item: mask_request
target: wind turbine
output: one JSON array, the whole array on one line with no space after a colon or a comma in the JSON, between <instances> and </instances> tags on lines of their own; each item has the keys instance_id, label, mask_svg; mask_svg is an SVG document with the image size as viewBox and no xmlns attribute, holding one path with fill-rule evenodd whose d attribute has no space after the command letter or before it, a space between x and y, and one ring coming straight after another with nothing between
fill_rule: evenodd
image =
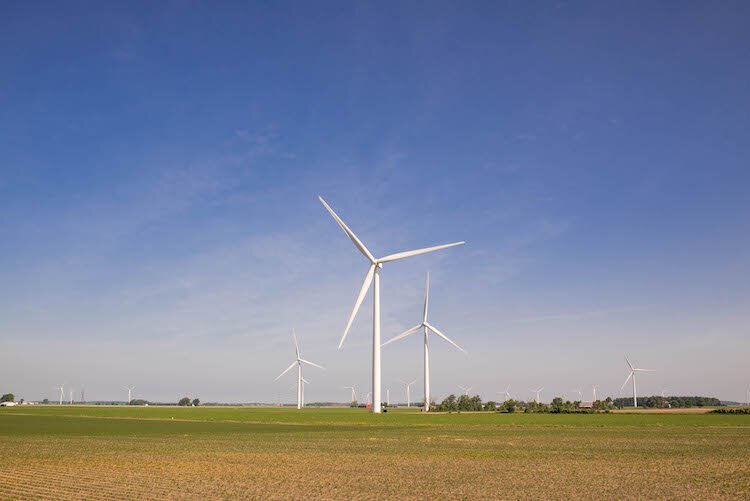
<instances>
[{"instance_id":1,"label":"wind turbine","mask_svg":"<svg viewBox=\"0 0 750 501\"><path fill-rule=\"evenodd\" d=\"M466 387L465 387L461 385L456 385L463 391L464 395L468 396L469 392L473 388L472 386Z\"/></svg>"},{"instance_id":2,"label":"wind turbine","mask_svg":"<svg viewBox=\"0 0 750 501\"><path fill-rule=\"evenodd\" d=\"M578 389L571 390L571 393L577 393L579 396L579 401L583 401L582 392L581 388L576 388Z\"/></svg>"},{"instance_id":3,"label":"wind turbine","mask_svg":"<svg viewBox=\"0 0 750 501\"><path fill-rule=\"evenodd\" d=\"M539 403L540 398L540 394L544 387L540 387L540 388L536 390L532 389L529 390L533 393L535 393L535 402L538 403Z\"/></svg>"},{"instance_id":4,"label":"wind turbine","mask_svg":"<svg viewBox=\"0 0 750 501\"><path fill-rule=\"evenodd\" d=\"M59 405L62 405L64 396L64 384L62 385L53 387L53 388L58 389L60 393L59 396Z\"/></svg>"},{"instance_id":5,"label":"wind turbine","mask_svg":"<svg viewBox=\"0 0 750 501\"><path fill-rule=\"evenodd\" d=\"M429 297L429 272L426 279L423 315L423 319L421 323L394 337L384 343L383 346L395 341L401 339L422 329L423 331L424 371L424 412L429 411L430 393L429 351L428 340L429 331L433 332L466 354L466 351L433 326L427 321Z\"/></svg>"},{"instance_id":6,"label":"wind turbine","mask_svg":"<svg viewBox=\"0 0 750 501\"><path fill-rule=\"evenodd\" d=\"M72 386L69 390L69 404L73 405L73 389Z\"/></svg>"},{"instance_id":7,"label":"wind turbine","mask_svg":"<svg viewBox=\"0 0 750 501\"><path fill-rule=\"evenodd\" d=\"M430 275L428 272L424 290L424 308L422 316L422 323L407 330L383 343L384 346L416 332L422 329L424 333L423 337L424 351L424 408L425 412L430 411L430 349L427 340L430 330L466 354L466 351L448 338L448 337L427 321L427 312L430 300Z\"/></svg>"},{"instance_id":8,"label":"wind turbine","mask_svg":"<svg viewBox=\"0 0 750 501\"><path fill-rule=\"evenodd\" d=\"M622 386L621 391L632 377L633 396L634 402L634 407L638 408L637 407L636 379L636 372L654 372L654 370L646 369L634 368L627 358L626 356L625 359L630 369L630 372L628 376Z\"/></svg>"},{"instance_id":9,"label":"wind turbine","mask_svg":"<svg viewBox=\"0 0 750 501\"><path fill-rule=\"evenodd\" d=\"M402 380L400 380L402 384L404 384L405 385L407 401L407 407L410 407L411 400L410 399L410 389L411 385L415 384L416 380L409 382Z\"/></svg>"},{"instance_id":10,"label":"wind turbine","mask_svg":"<svg viewBox=\"0 0 750 501\"><path fill-rule=\"evenodd\" d=\"M593 402L597 401L596 391L599 386L597 385L592 385L593 400L591 401Z\"/></svg>"},{"instance_id":11,"label":"wind turbine","mask_svg":"<svg viewBox=\"0 0 750 501\"><path fill-rule=\"evenodd\" d=\"M351 391L351 402L353 402L357 400L356 395L356 385L351 385L353 386L344 386L343 389L350 389Z\"/></svg>"},{"instance_id":12,"label":"wind turbine","mask_svg":"<svg viewBox=\"0 0 750 501\"><path fill-rule=\"evenodd\" d=\"M297 408L301 409L303 405L303 387L302 364L305 364L322 369L325 368L314 363L301 358L299 347L295 331L292 329L296 353L296 360L275 379L274 382L291 370L296 364L298 371L297 400Z\"/></svg>"},{"instance_id":13,"label":"wind turbine","mask_svg":"<svg viewBox=\"0 0 750 501\"><path fill-rule=\"evenodd\" d=\"M129 386L123 386L123 390L124 389L128 391L128 397L127 404L129 405L132 400L132 391L134 390L135 386L127 387Z\"/></svg>"},{"instance_id":14,"label":"wind turbine","mask_svg":"<svg viewBox=\"0 0 750 501\"><path fill-rule=\"evenodd\" d=\"M750 386L749 384L746 390L746 405L749 406L750 406Z\"/></svg>"},{"instance_id":15,"label":"wind turbine","mask_svg":"<svg viewBox=\"0 0 750 501\"><path fill-rule=\"evenodd\" d=\"M510 385L508 385L504 391L497 392L497 393L505 396L506 401L512 398L512 397L509 391L510 389Z\"/></svg>"},{"instance_id":16,"label":"wind turbine","mask_svg":"<svg viewBox=\"0 0 750 501\"><path fill-rule=\"evenodd\" d=\"M370 286L374 281L373 290L373 332L372 355L372 386L373 399L372 413L381 413L381 357L380 326L380 271L383 264L402 259L455 246L466 243L462 241L388 255L381 258L375 258L365 246L325 201L322 197L318 198L357 248L369 261L370 265L339 344L338 348L341 349L354 319Z\"/></svg>"}]
</instances>

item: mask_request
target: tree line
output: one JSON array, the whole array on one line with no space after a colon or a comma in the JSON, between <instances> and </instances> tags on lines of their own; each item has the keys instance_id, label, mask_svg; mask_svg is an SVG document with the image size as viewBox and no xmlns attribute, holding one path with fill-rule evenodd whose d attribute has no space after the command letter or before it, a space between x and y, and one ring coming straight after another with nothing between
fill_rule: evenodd
<instances>
[{"instance_id":1,"label":"tree line","mask_svg":"<svg viewBox=\"0 0 750 501\"><path fill-rule=\"evenodd\" d=\"M470 396L466 395L458 396L451 394L438 404L432 402L430 408L430 412L478 412L482 411L511 413L515 412L534 413L587 413L610 410L615 408L614 401L609 397L605 400L598 400L593 402L593 408L581 408L579 401L564 400L560 397L555 397L550 404L541 403L532 401L528 402L510 399L501 403L493 401L483 402L479 395Z\"/></svg>"},{"instance_id":2,"label":"tree line","mask_svg":"<svg viewBox=\"0 0 750 501\"><path fill-rule=\"evenodd\" d=\"M638 397L638 403L639 407L650 408L681 408L704 407L717 407L722 405L719 398L698 396L648 396L646 397ZM633 406L633 397L624 397L614 399L615 406L619 408Z\"/></svg>"}]
</instances>

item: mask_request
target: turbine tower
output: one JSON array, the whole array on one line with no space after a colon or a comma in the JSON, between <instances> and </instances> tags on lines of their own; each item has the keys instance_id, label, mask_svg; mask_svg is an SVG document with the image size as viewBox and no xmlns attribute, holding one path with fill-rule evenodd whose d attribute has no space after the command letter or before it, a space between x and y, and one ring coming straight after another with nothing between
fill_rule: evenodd
<instances>
[{"instance_id":1,"label":"turbine tower","mask_svg":"<svg viewBox=\"0 0 750 501\"><path fill-rule=\"evenodd\" d=\"M429 349L428 342L428 335L430 330L440 337L441 337L455 347L465 353L467 352L451 340L444 334L428 322L427 318L428 314L429 292L429 272L426 279L424 303L422 323L413 327L389 340L382 345L384 346L392 342L403 338L422 329L423 331L424 371L424 412L429 411L430 393Z\"/></svg>"},{"instance_id":2,"label":"turbine tower","mask_svg":"<svg viewBox=\"0 0 750 501\"><path fill-rule=\"evenodd\" d=\"M410 407L411 400L410 397L410 389L411 385L415 384L416 380L409 382L402 380L400 380L402 384L404 384L405 385L407 401L407 407Z\"/></svg>"},{"instance_id":3,"label":"turbine tower","mask_svg":"<svg viewBox=\"0 0 750 501\"><path fill-rule=\"evenodd\" d=\"M132 400L132 391L134 390L135 386L129 386L131 387L125 386L123 386L123 389L127 390L128 394L127 404L129 405Z\"/></svg>"},{"instance_id":4,"label":"turbine tower","mask_svg":"<svg viewBox=\"0 0 750 501\"><path fill-rule=\"evenodd\" d=\"M632 364L629 361L627 357L624 357L630 369L630 373L623 384L621 390L625 387L629 380L632 378L633 397L634 401L634 407L638 408L637 404L636 381L636 372L654 372L654 370L646 369L634 368Z\"/></svg>"},{"instance_id":5,"label":"turbine tower","mask_svg":"<svg viewBox=\"0 0 750 501\"><path fill-rule=\"evenodd\" d=\"M274 382L291 370L296 365L298 370L297 401L297 408L301 409L303 405L303 382L305 382L302 376L302 364L306 364L317 368L324 369L322 366L301 358L300 351L295 330L292 330L295 345L296 355L296 360L275 379Z\"/></svg>"},{"instance_id":6,"label":"turbine tower","mask_svg":"<svg viewBox=\"0 0 750 501\"><path fill-rule=\"evenodd\" d=\"M531 392L535 394L534 402L538 403L540 402L540 394L544 387L540 387L538 390L530 389Z\"/></svg>"},{"instance_id":7,"label":"turbine tower","mask_svg":"<svg viewBox=\"0 0 750 501\"><path fill-rule=\"evenodd\" d=\"M596 391L599 386L597 385L592 385L593 400L591 401L593 402L597 401Z\"/></svg>"},{"instance_id":8,"label":"turbine tower","mask_svg":"<svg viewBox=\"0 0 750 501\"><path fill-rule=\"evenodd\" d=\"M73 389L72 386L69 390L69 404L73 405Z\"/></svg>"},{"instance_id":9,"label":"turbine tower","mask_svg":"<svg viewBox=\"0 0 750 501\"><path fill-rule=\"evenodd\" d=\"M380 271L383 264L402 259L463 244L463 241L426 248L396 253L380 258L375 258L365 246L325 201L322 197L318 198L357 248L369 261L370 265L339 344L338 348L341 349L354 319L371 284L373 284L373 331L372 354L372 390L373 398L372 413L381 413L381 357L380 326Z\"/></svg>"}]
</instances>

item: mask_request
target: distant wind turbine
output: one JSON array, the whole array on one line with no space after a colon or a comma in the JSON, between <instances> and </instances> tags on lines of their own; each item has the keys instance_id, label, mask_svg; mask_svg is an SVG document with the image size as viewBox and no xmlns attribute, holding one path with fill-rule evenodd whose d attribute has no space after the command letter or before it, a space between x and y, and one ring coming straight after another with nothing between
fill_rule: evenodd
<instances>
[{"instance_id":1,"label":"distant wind turbine","mask_svg":"<svg viewBox=\"0 0 750 501\"><path fill-rule=\"evenodd\" d=\"M357 400L356 393L356 385L351 385L353 386L344 386L343 389L350 389L351 391L351 402L353 402Z\"/></svg>"},{"instance_id":2,"label":"distant wind turbine","mask_svg":"<svg viewBox=\"0 0 750 501\"><path fill-rule=\"evenodd\" d=\"M125 386L123 386L123 389L127 390L128 394L127 404L131 404L130 403L132 400L132 391L134 390L135 386L129 386L131 387Z\"/></svg>"},{"instance_id":3,"label":"distant wind turbine","mask_svg":"<svg viewBox=\"0 0 750 501\"><path fill-rule=\"evenodd\" d=\"M429 347L428 346L428 337L429 331L431 331L458 349L465 353L467 352L427 321L428 311L430 277L428 272L426 280L423 313L423 319L421 323L394 337L383 344L384 346L418 331L423 330L424 375L424 408L425 412L429 411L430 393Z\"/></svg>"},{"instance_id":4,"label":"distant wind turbine","mask_svg":"<svg viewBox=\"0 0 750 501\"><path fill-rule=\"evenodd\" d=\"M54 387L54 388L59 390L59 405L62 405L64 396L64 383L63 385L57 386Z\"/></svg>"},{"instance_id":5,"label":"distant wind turbine","mask_svg":"<svg viewBox=\"0 0 750 501\"><path fill-rule=\"evenodd\" d=\"M582 395L582 391L580 388L576 388L578 389L571 390L571 393L577 393L579 397L579 401L582 401L583 399Z\"/></svg>"},{"instance_id":6,"label":"distant wind turbine","mask_svg":"<svg viewBox=\"0 0 750 501\"><path fill-rule=\"evenodd\" d=\"M621 390L625 387L629 380L632 379L633 396L634 402L634 407L638 408L637 407L636 379L636 372L655 372L654 370L646 369L634 368L632 364L629 361L627 357L624 357L630 369L630 373L623 384Z\"/></svg>"},{"instance_id":7,"label":"distant wind turbine","mask_svg":"<svg viewBox=\"0 0 750 501\"><path fill-rule=\"evenodd\" d=\"M535 394L535 402L538 403L540 402L540 394L544 387L540 387L539 389L535 390L534 389L530 389L531 392Z\"/></svg>"},{"instance_id":8,"label":"distant wind turbine","mask_svg":"<svg viewBox=\"0 0 750 501\"><path fill-rule=\"evenodd\" d=\"M499 394L504 396L506 401L511 399L512 396L511 395L509 391L511 386L509 385L508 384L506 388L504 391L496 392Z\"/></svg>"},{"instance_id":9,"label":"distant wind turbine","mask_svg":"<svg viewBox=\"0 0 750 501\"><path fill-rule=\"evenodd\" d=\"M291 370L296 365L298 370L297 401L297 408L301 409L303 405L303 387L302 364L306 364L317 368L324 369L322 366L301 358L300 351L295 330L292 330L296 353L296 360L275 379L274 382Z\"/></svg>"},{"instance_id":10,"label":"distant wind turbine","mask_svg":"<svg viewBox=\"0 0 750 501\"><path fill-rule=\"evenodd\" d=\"M357 248L370 262L370 266L366 275L338 347L341 349L354 319L371 284L373 284L373 315L372 364L372 388L373 398L372 413L381 413L381 376L380 287L380 271L383 264L410 257L464 244L464 241L392 254L381 258L376 258L325 201L322 197L318 198Z\"/></svg>"},{"instance_id":11,"label":"distant wind turbine","mask_svg":"<svg viewBox=\"0 0 750 501\"><path fill-rule=\"evenodd\" d=\"M468 396L469 392L472 390L473 386L471 386L465 387L461 385L456 385L463 391L464 395Z\"/></svg>"},{"instance_id":12,"label":"distant wind turbine","mask_svg":"<svg viewBox=\"0 0 750 501\"><path fill-rule=\"evenodd\" d=\"M402 380L400 380L403 385L404 383L405 387L407 402L407 407L410 407L411 402L410 393L410 389L411 385L415 384L416 380L409 382Z\"/></svg>"},{"instance_id":13,"label":"distant wind turbine","mask_svg":"<svg viewBox=\"0 0 750 501\"><path fill-rule=\"evenodd\" d=\"M69 390L69 404L73 405L73 389L72 386Z\"/></svg>"},{"instance_id":14,"label":"distant wind turbine","mask_svg":"<svg viewBox=\"0 0 750 501\"><path fill-rule=\"evenodd\" d=\"M592 385L593 400L591 401L593 402L597 401L597 397L596 392L599 387L598 385Z\"/></svg>"}]
</instances>

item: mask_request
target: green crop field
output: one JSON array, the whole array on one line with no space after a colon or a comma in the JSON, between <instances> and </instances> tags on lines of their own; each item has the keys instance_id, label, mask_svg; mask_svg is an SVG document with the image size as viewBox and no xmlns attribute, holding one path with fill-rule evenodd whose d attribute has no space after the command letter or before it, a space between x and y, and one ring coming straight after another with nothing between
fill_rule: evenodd
<instances>
[{"instance_id":1,"label":"green crop field","mask_svg":"<svg viewBox=\"0 0 750 501\"><path fill-rule=\"evenodd\" d=\"M584 415L516 414L423 414L408 409L375 416L361 409L303 409L206 407L190 408L158 407L37 406L0 409L0 499L24 499L325 498L353 499L449 497L454 498L750 498L750 416L698 414L612 414Z\"/></svg>"}]
</instances>

